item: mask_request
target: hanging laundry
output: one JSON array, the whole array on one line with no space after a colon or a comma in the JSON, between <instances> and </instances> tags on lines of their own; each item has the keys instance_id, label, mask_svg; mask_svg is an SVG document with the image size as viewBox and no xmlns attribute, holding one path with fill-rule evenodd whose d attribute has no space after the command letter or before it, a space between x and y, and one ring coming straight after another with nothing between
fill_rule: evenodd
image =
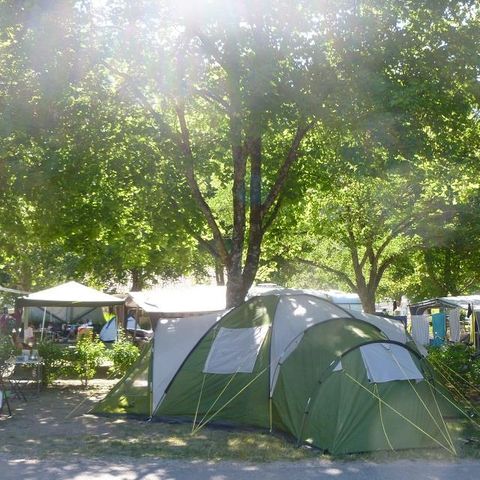
<instances>
[{"instance_id":1,"label":"hanging laundry","mask_svg":"<svg viewBox=\"0 0 480 480\"><path fill-rule=\"evenodd\" d=\"M432 314L433 338L432 345L436 346L440 346L445 343L446 331L446 318L445 313L441 312L443 313L438 313Z\"/></svg>"},{"instance_id":2,"label":"hanging laundry","mask_svg":"<svg viewBox=\"0 0 480 480\"><path fill-rule=\"evenodd\" d=\"M411 318L412 325L412 329L411 333L414 341L420 345L429 345L429 321L427 315L412 315Z\"/></svg>"},{"instance_id":3,"label":"hanging laundry","mask_svg":"<svg viewBox=\"0 0 480 480\"><path fill-rule=\"evenodd\" d=\"M450 330L450 341L455 342L460 342L460 311L459 307L454 309L450 310L448 319Z\"/></svg>"}]
</instances>

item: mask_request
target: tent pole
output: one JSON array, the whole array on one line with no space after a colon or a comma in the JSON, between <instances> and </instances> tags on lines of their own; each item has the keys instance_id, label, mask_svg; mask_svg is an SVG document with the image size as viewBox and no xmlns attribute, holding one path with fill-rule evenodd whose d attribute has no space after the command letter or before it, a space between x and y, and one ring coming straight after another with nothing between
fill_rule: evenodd
<instances>
[{"instance_id":1,"label":"tent pole","mask_svg":"<svg viewBox=\"0 0 480 480\"><path fill-rule=\"evenodd\" d=\"M302 421L300 427L299 433L298 433L296 445L298 449L301 446L304 429L307 416L309 415L310 405L312 399L311 395L307 401L306 405L305 406L304 413L302 417Z\"/></svg>"},{"instance_id":2,"label":"tent pole","mask_svg":"<svg viewBox=\"0 0 480 480\"><path fill-rule=\"evenodd\" d=\"M272 398L270 395L269 400L269 430L271 434L273 430L273 424L272 407Z\"/></svg>"},{"instance_id":3,"label":"tent pole","mask_svg":"<svg viewBox=\"0 0 480 480\"><path fill-rule=\"evenodd\" d=\"M46 307L44 307L44 309L42 321L41 337L40 340L43 341L44 330L45 326L46 312Z\"/></svg>"},{"instance_id":4,"label":"tent pole","mask_svg":"<svg viewBox=\"0 0 480 480\"><path fill-rule=\"evenodd\" d=\"M30 309L32 307L25 307L23 317L23 331L22 335L24 339L24 341L26 340L25 337L25 332L28 326Z\"/></svg>"}]
</instances>

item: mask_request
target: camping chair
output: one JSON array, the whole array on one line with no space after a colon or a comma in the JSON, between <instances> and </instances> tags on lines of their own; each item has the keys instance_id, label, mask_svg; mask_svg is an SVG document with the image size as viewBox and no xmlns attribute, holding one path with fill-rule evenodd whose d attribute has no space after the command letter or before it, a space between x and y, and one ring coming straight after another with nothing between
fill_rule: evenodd
<instances>
[{"instance_id":1,"label":"camping chair","mask_svg":"<svg viewBox=\"0 0 480 480\"><path fill-rule=\"evenodd\" d=\"M8 412L8 416L11 418L12 414L5 385L4 384L0 378L0 414L2 414L4 405L7 405Z\"/></svg>"},{"instance_id":2,"label":"camping chair","mask_svg":"<svg viewBox=\"0 0 480 480\"><path fill-rule=\"evenodd\" d=\"M8 416L11 417L12 413L8 398L7 387L7 383L4 379L4 372L6 369L6 362L0 369L0 414L4 412L3 411L4 405L6 405L8 410Z\"/></svg>"},{"instance_id":3,"label":"camping chair","mask_svg":"<svg viewBox=\"0 0 480 480\"><path fill-rule=\"evenodd\" d=\"M26 397L21 388L19 383L16 379L12 378L15 368L15 357L9 357L0 368L0 384L3 392L7 392L7 388L11 390L16 396L18 398L26 402ZM10 408L7 400L8 407L10 411Z\"/></svg>"}]
</instances>

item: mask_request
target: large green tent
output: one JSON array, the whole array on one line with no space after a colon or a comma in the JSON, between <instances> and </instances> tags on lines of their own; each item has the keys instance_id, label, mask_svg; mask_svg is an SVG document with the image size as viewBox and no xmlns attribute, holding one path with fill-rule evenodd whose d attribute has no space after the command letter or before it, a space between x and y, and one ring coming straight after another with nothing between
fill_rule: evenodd
<instances>
[{"instance_id":1,"label":"large green tent","mask_svg":"<svg viewBox=\"0 0 480 480\"><path fill-rule=\"evenodd\" d=\"M329 301L305 294L278 294L256 297L218 319L213 316L168 320L158 325L150 352L145 354L121 382L95 409L96 413L127 413L156 418L172 418L192 422L194 431L212 422L225 424L253 426L287 432L300 444L307 443L333 453L346 453L379 450L440 446L452 451L453 447L444 419L446 412L443 408L450 400L433 376L425 360L400 324L392 320L345 310Z\"/></svg>"}]
</instances>

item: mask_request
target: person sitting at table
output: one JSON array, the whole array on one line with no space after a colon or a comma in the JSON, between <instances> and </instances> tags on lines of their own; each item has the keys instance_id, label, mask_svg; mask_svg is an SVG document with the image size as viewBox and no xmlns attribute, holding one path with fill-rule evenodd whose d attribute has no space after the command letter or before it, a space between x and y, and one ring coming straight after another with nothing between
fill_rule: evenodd
<instances>
[{"instance_id":1,"label":"person sitting at table","mask_svg":"<svg viewBox=\"0 0 480 480\"><path fill-rule=\"evenodd\" d=\"M24 344L25 344L30 347L34 345L35 341L35 337L32 324L30 322L24 332Z\"/></svg>"},{"instance_id":2,"label":"person sitting at table","mask_svg":"<svg viewBox=\"0 0 480 480\"><path fill-rule=\"evenodd\" d=\"M77 335L77 339L78 339L83 335L91 335L92 329L92 327L90 327L87 320L83 320L85 321L78 327Z\"/></svg>"}]
</instances>

